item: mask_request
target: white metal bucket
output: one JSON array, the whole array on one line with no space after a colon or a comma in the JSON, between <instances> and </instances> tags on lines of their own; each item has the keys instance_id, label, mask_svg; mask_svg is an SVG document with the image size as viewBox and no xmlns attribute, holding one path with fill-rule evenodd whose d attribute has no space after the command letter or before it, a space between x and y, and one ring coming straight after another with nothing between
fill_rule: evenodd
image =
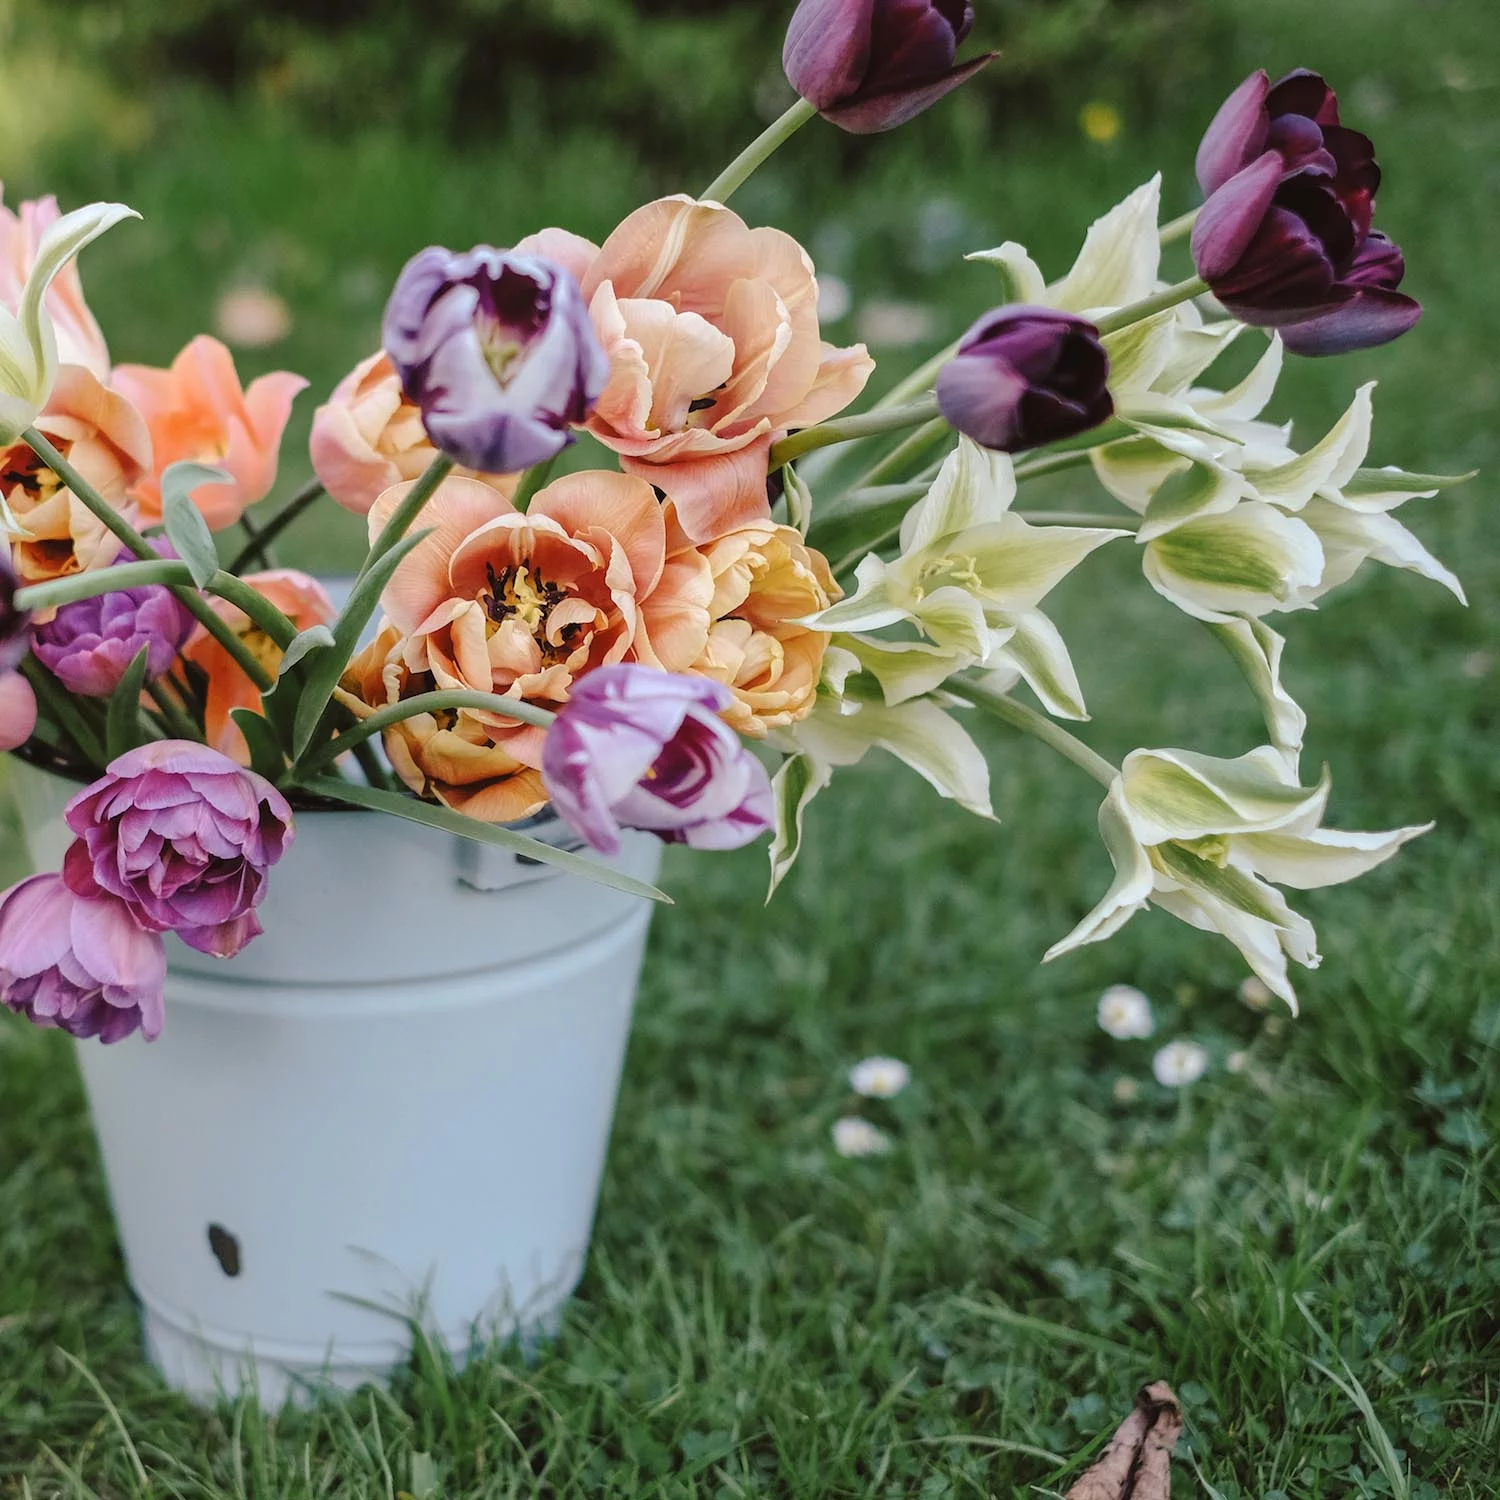
<instances>
[{"instance_id":1,"label":"white metal bucket","mask_svg":"<svg viewBox=\"0 0 1500 1500\"><path fill-rule=\"evenodd\" d=\"M343 1388L385 1378L408 1357L413 1316L461 1361L477 1336L529 1336L553 1326L583 1271L651 909L649 903L426 828L372 813L301 813L294 847L273 872L262 916L267 931L232 962L213 961L170 938L166 1028L158 1041L77 1047L131 1281L142 1303L148 1355L172 1386L203 1402L255 1385L268 1406L320 1384ZM59 815L75 786L18 763L13 783L37 869L57 869L69 837ZM654 881L662 848L653 837L634 835L617 863L636 877Z\"/></svg>"}]
</instances>

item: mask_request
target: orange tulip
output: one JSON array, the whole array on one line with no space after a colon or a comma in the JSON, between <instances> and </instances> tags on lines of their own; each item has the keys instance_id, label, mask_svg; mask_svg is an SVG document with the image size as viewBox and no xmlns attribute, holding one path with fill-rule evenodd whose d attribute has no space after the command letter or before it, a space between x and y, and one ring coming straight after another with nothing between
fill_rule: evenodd
<instances>
[{"instance_id":1,"label":"orange tulip","mask_svg":"<svg viewBox=\"0 0 1500 1500\"><path fill-rule=\"evenodd\" d=\"M200 626L184 649L183 656L207 674L205 722L206 743L245 766L249 764L249 751L244 736L230 715L233 709L243 708L261 714L263 696L221 644ZM283 612L299 630L330 622L337 612L322 585L307 575L294 570L275 570L246 576L244 580ZM256 659L275 677L283 652L240 609L217 597L210 602Z\"/></svg>"},{"instance_id":2,"label":"orange tulip","mask_svg":"<svg viewBox=\"0 0 1500 1500\"><path fill-rule=\"evenodd\" d=\"M236 524L244 510L266 496L275 482L280 444L293 400L308 382L286 371L265 375L242 389L231 353L221 342L207 335L198 335L182 350L168 370L125 364L115 370L114 383L144 415L155 449L155 469L134 491L147 525L161 520L161 474L173 463L189 460L215 465L232 475L232 484L200 486L191 497L214 531Z\"/></svg>"},{"instance_id":3,"label":"orange tulip","mask_svg":"<svg viewBox=\"0 0 1500 1500\"><path fill-rule=\"evenodd\" d=\"M62 365L47 407L38 418L37 427L105 500L131 520L139 519L128 490L152 470L152 444L145 422L126 397L106 388L90 370L78 365ZM12 538L15 570L26 583L37 583L114 564L122 545L23 441L0 451L0 496L22 533Z\"/></svg>"}]
</instances>

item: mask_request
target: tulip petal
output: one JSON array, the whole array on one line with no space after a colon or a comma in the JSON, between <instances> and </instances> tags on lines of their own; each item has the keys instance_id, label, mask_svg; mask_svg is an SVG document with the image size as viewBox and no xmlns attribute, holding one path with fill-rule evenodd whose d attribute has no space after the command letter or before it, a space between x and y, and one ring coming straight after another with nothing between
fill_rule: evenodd
<instances>
[{"instance_id":1,"label":"tulip petal","mask_svg":"<svg viewBox=\"0 0 1500 1500\"><path fill-rule=\"evenodd\" d=\"M999 53L988 53L956 68L945 75L919 87L895 88L883 93L872 94L843 105L834 105L820 111L826 119L852 134L873 134L890 130L908 122L960 87L997 57Z\"/></svg>"},{"instance_id":2,"label":"tulip petal","mask_svg":"<svg viewBox=\"0 0 1500 1500\"><path fill-rule=\"evenodd\" d=\"M1192 840L1229 833L1262 832L1286 827L1326 800L1327 786L1304 789L1291 780L1284 760L1274 747L1264 746L1236 759L1224 759L1182 750L1139 750L1126 757L1120 776L1126 809L1137 838L1145 845L1161 845L1173 840Z\"/></svg>"},{"instance_id":3,"label":"tulip petal","mask_svg":"<svg viewBox=\"0 0 1500 1500\"><path fill-rule=\"evenodd\" d=\"M1282 333L1288 348L1303 356L1330 356L1383 345L1401 336L1418 322L1422 313L1421 305L1414 299L1395 291L1373 288L1355 290L1344 305L1324 315L1284 326Z\"/></svg>"},{"instance_id":4,"label":"tulip petal","mask_svg":"<svg viewBox=\"0 0 1500 1500\"><path fill-rule=\"evenodd\" d=\"M1205 196L1210 196L1264 151L1269 129L1268 97L1271 87L1268 73L1263 68L1250 75L1221 105L1200 144L1195 163L1197 179Z\"/></svg>"},{"instance_id":5,"label":"tulip petal","mask_svg":"<svg viewBox=\"0 0 1500 1500\"><path fill-rule=\"evenodd\" d=\"M1369 449L1372 427L1372 382L1359 388L1352 403L1336 424L1314 447L1292 461L1272 469L1262 469L1248 461L1245 466L1246 477L1260 497L1289 510L1298 511L1320 490L1337 491L1357 473Z\"/></svg>"},{"instance_id":6,"label":"tulip petal","mask_svg":"<svg viewBox=\"0 0 1500 1500\"><path fill-rule=\"evenodd\" d=\"M1283 638L1259 620L1235 619L1209 627L1240 667L1257 698L1273 745L1286 757L1289 773L1296 775L1308 720L1305 713L1282 686L1280 672L1285 643Z\"/></svg>"},{"instance_id":7,"label":"tulip petal","mask_svg":"<svg viewBox=\"0 0 1500 1500\"><path fill-rule=\"evenodd\" d=\"M1101 835L1115 870L1115 878L1102 900L1069 934L1051 947L1044 956L1044 962L1050 962L1086 944L1104 941L1120 930L1134 914L1145 908L1152 893L1155 876L1147 854L1132 829L1125 805L1122 784L1116 779L1099 811L1098 822Z\"/></svg>"},{"instance_id":8,"label":"tulip petal","mask_svg":"<svg viewBox=\"0 0 1500 1500\"><path fill-rule=\"evenodd\" d=\"M1266 151L1212 192L1199 214L1191 236L1192 255L1200 275L1211 282L1233 271L1263 225L1283 176L1283 162L1277 151Z\"/></svg>"},{"instance_id":9,"label":"tulip petal","mask_svg":"<svg viewBox=\"0 0 1500 1500\"><path fill-rule=\"evenodd\" d=\"M1159 230L1161 177L1159 173L1091 226L1079 255L1068 275L1047 293L1046 304L1075 313L1122 307L1148 296L1156 287L1161 251Z\"/></svg>"},{"instance_id":10,"label":"tulip petal","mask_svg":"<svg viewBox=\"0 0 1500 1500\"><path fill-rule=\"evenodd\" d=\"M979 526L1003 521L1017 493L1013 462L1008 454L985 448L961 435L957 447L947 457L926 496L905 515L900 532L900 548L906 555L935 545L943 539Z\"/></svg>"}]
</instances>

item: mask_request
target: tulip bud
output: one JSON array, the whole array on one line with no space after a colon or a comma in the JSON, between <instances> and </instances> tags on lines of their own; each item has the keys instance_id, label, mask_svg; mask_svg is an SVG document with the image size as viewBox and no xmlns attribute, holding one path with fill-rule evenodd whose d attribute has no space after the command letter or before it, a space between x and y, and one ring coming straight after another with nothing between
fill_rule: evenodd
<instances>
[{"instance_id":1,"label":"tulip bud","mask_svg":"<svg viewBox=\"0 0 1500 1500\"><path fill-rule=\"evenodd\" d=\"M577 282L565 269L544 259L480 246L462 255L433 246L415 256L402 271L384 314L384 345L436 448L462 465L490 474L512 474L553 458L573 440L569 429L585 419L608 381L610 364L592 325Z\"/></svg>"},{"instance_id":2,"label":"tulip bud","mask_svg":"<svg viewBox=\"0 0 1500 1500\"><path fill-rule=\"evenodd\" d=\"M1196 163L1200 185L1209 197L1195 224L1192 245L1197 270L1226 308L1245 323L1279 328L1288 347L1302 354L1332 354L1388 342L1413 327L1422 312L1419 303L1397 291L1405 269L1399 249L1371 228L1381 175L1369 138L1340 124L1337 98L1321 77L1302 69L1272 85L1264 71L1252 75L1221 108L1200 146Z\"/></svg>"},{"instance_id":3,"label":"tulip bud","mask_svg":"<svg viewBox=\"0 0 1500 1500\"><path fill-rule=\"evenodd\" d=\"M1045 307L1015 306L998 309L981 318L962 339L957 355L943 369L935 386L940 409L951 426L986 448L1015 453L1072 437L1098 426L1113 414L1114 404L1108 389L1109 359L1094 325L1077 316Z\"/></svg>"},{"instance_id":4,"label":"tulip bud","mask_svg":"<svg viewBox=\"0 0 1500 1500\"><path fill-rule=\"evenodd\" d=\"M19 666L30 648L30 615L16 606L15 595L20 585L9 555L9 547L0 539L0 675Z\"/></svg>"},{"instance_id":5,"label":"tulip bud","mask_svg":"<svg viewBox=\"0 0 1500 1500\"><path fill-rule=\"evenodd\" d=\"M37 726L38 706L31 684L17 670L0 671L0 752L16 750L30 739Z\"/></svg>"},{"instance_id":6,"label":"tulip bud","mask_svg":"<svg viewBox=\"0 0 1500 1500\"><path fill-rule=\"evenodd\" d=\"M974 25L972 0L802 0L788 28L783 58L787 77L798 93L829 120L850 133L869 134L891 129L915 117L973 76L998 54L992 53L955 67L956 51Z\"/></svg>"}]
</instances>

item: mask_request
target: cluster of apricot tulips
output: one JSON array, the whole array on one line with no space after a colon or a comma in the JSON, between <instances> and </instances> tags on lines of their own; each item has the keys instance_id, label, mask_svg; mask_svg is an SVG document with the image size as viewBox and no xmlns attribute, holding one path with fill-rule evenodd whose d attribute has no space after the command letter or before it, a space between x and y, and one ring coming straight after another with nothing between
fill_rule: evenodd
<instances>
[{"instance_id":1,"label":"cluster of apricot tulips","mask_svg":"<svg viewBox=\"0 0 1500 1500\"><path fill-rule=\"evenodd\" d=\"M1313 73L1247 79L1211 124L1197 159L1203 209L1162 227L1156 177L1093 225L1073 269L1051 281L1015 242L969 256L1004 299L955 344L859 415L849 416L875 370L866 349L824 342L814 264L790 235L744 222L726 203L753 171L816 115L859 134L897 127L982 70L988 55L958 61L976 17L961 0L802 0L790 22L783 61L799 100L702 193L646 204L597 245L561 228L540 229L509 248L422 249L398 277L376 351L316 411L309 456L317 479L268 522L246 516L271 490L298 376L272 373L243 388L228 350L202 335L166 369L115 364L84 298L75 255L132 211L104 204L61 215L51 199L0 211L0 747L81 784L66 814L75 840L60 872L36 875L0 897L0 1002L37 1023L108 1041L160 1031L167 935L228 959L256 935L268 873L292 844L294 809L343 803L437 826L655 896L610 864L626 828L697 848L733 849L772 831L773 887L796 860L807 806L835 770L883 747L973 814L991 816L987 765L963 721L987 717L1041 738L1098 781L1114 885L1049 957L1109 935L1148 904L1229 938L1262 981L1294 1006L1287 961L1317 965L1315 934L1279 891L1352 879L1422 830L1352 835L1322 828L1328 782L1305 788L1297 771L1306 716L1280 683L1282 643L1267 617L1309 606L1369 562L1408 568L1462 592L1393 512L1454 480L1369 467L1371 388L1310 448L1264 419L1286 351L1315 356L1388 342L1418 321L1398 248L1372 226L1380 174L1369 139L1341 123L1335 94ZM1042 599L1096 549L1135 544L1148 585L1223 642L1264 708L1267 742L1235 760L1145 748L1113 766L1062 726L1087 717L1079 675ZM263 565L290 524L325 497L368 519L369 554L339 605L306 573ZM1097 514L1014 508L1021 484L1068 470L1102 496ZM1227 390L1208 384L1209 368L1249 326L1266 332L1252 373ZM583 856L516 827L549 809L604 859ZM1194 274L1168 284L1161 262L1188 237ZM581 432L610 468L558 464Z\"/></svg>"}]
</instances>

